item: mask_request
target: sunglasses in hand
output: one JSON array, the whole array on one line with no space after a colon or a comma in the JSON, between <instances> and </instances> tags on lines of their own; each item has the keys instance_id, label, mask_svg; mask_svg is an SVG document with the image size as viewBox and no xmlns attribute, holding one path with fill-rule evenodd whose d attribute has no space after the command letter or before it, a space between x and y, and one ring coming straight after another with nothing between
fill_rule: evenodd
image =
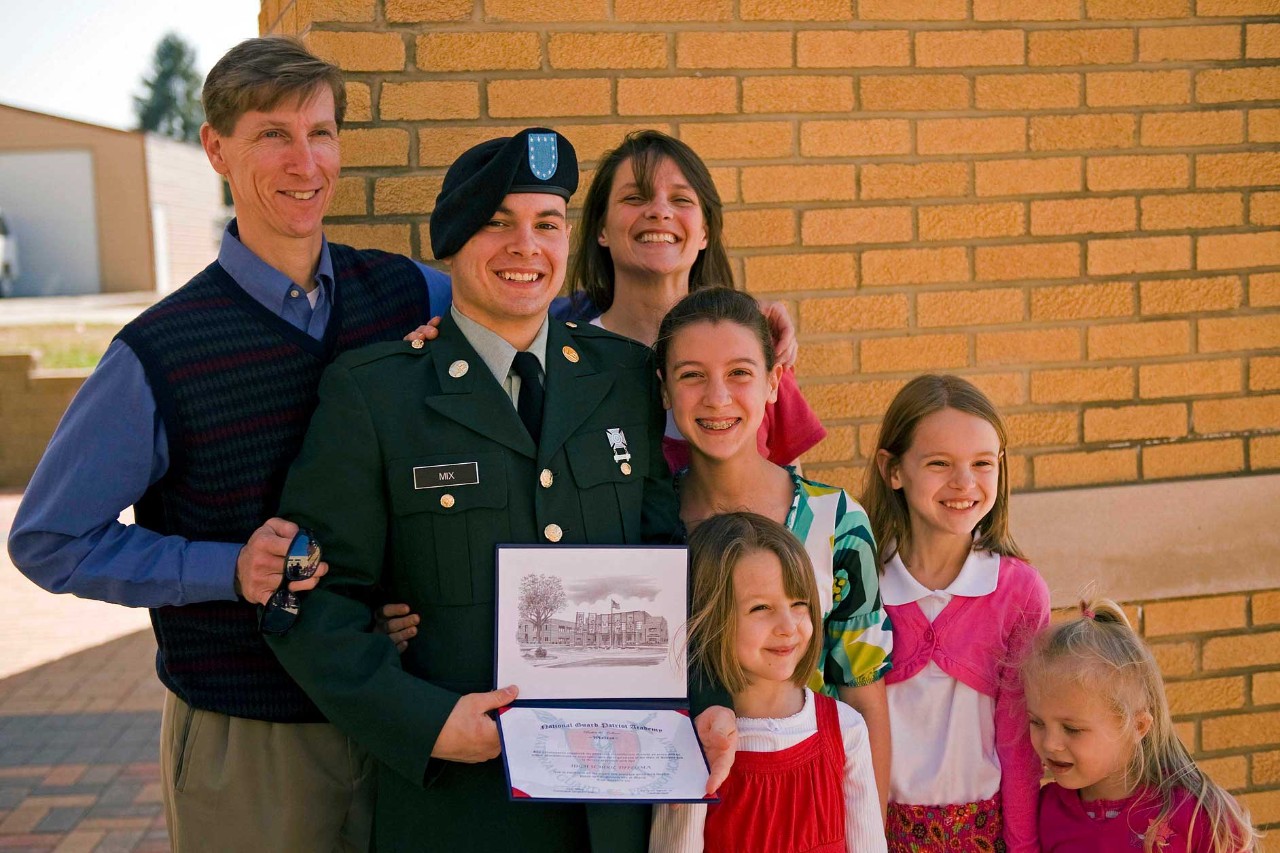
<instances>
[{"instance_id":1,"label":"sunglasses in hand","mask_svg":"<svg viewBox=\"0 0 1280 853\"><path fill-rule=\"evenodd\" d=\"M286 633L292 626L297 617L299 606L299 596L288 589L289 583L310 578L315 574L322 559L322 553L320 545L311 532L301 527L291 542L286 555L283 575L281 583L266 605L260 620L260 629L263 633L277 635Z\"/></svg>"}]
</instances>

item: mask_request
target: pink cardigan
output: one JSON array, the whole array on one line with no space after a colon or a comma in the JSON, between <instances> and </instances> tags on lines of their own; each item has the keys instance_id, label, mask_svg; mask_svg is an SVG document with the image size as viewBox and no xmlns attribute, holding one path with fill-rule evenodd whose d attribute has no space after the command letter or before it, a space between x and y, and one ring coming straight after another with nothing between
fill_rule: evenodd
<instances>
[{"instance_id":1,"label":"pink cardigan","mask_svg":"<svg viewBox=\"0 0 1280 853\"><path fill-rule=\"evenodd\" d=\"M1001 558L996 590L978 598L956 596L931 624L916 603L886 606L894 636L893 667L884 679L890 685L915 676L932 660L950 676L995 700L996 753L1001 767L1001 792L1005 840L1010 853L1038 851L1037 830L1037 800L1042 766L1030 743L1029 726L1017 669L1022 652L1032 636L1049 622L1049 597L1046 584L1035 569L1021 560L1006 556Z\"/></svg>"}]
</instances>

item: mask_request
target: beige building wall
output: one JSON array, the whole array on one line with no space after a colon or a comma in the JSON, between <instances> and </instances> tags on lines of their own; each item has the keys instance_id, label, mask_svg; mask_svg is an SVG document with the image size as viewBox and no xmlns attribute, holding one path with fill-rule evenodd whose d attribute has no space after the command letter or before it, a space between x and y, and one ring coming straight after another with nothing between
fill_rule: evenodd
<instances>
[{"instance_id":1,"label":"beige building wall","mask_svg":"<svg viewBox=\"0 0 1280 853\"><path fill-rule=\"evenodd\" d=\"M147 133L144 138L147 181L157 253L165 256L157 259L160 290L167 292L182 285L216 259L224 222L221 178L211 169L202 147Z\"/></svg>"},{"instance_id":2,"label":"beige building wall","mask_svg":"<svg viewBox=\"0 0 1280 853\"><path fill-rule=\"evenodd\" d=\"M99 265L102 293L154 290L155 280L148 205L143 135L51 116L0 104L0 152L19 151L88 150L92 157L98 222Z\"/></svg>"}]
</instances>

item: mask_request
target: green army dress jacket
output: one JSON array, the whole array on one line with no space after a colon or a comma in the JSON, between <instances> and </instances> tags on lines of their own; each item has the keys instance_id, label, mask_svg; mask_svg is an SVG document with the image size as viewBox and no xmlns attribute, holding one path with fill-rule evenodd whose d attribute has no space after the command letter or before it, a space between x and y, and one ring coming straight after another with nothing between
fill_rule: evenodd
<instances>
[{"instance_id":1,"label":"green army dress jacket","mask_svg":"<svg viewBox=\"0 0 1280 853\"><path fill-rule=\"evenodd\" d=\"M627 544L671 542L679 516L661 446L664 419L649 348L587 324L550 322L545 361L545 415L538 447L523 426L511 401L448 314L437 339L417 349L406 342L380 344L342 355L326 370L305 444L288 477L279 515L313 530L331 569L317 589L303 597L299 618L287 634L269 640L282 663L331 721L371 752L379 765L374 847L379 850L645 850L650 810L647 806L511 803L500 759L476 765L430 759L436 737L461 694L494 690L496 544ZM401 656L386 636L371 632L373 605L381 601L406 602L422 619L417 633ZM631 457L627 466L616 460L606 430L623 429Z\"/></svg>"}]
</instances>

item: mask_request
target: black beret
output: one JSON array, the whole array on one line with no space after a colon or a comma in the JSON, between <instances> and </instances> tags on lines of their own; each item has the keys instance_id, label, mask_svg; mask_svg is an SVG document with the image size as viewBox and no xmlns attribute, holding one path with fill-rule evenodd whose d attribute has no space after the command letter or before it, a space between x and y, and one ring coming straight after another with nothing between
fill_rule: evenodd
<instances>
[{"instance_id":1,"label":"black beret","mask_svg":"<svg viewBox=\"0 0 1280 853\"><path fill-rule=\"evenodd\" d=\"M513 193L544 193L558 195L568 200L577 188L579 174L575 151L567 139L553 130L536 127L524 130L512 137L497 138L478 144L460 155L447 171L430 220L430 233L433 255L438 259L446 258L456 253L493 215L506 195Z\"/></svg>"}]
</instances>

